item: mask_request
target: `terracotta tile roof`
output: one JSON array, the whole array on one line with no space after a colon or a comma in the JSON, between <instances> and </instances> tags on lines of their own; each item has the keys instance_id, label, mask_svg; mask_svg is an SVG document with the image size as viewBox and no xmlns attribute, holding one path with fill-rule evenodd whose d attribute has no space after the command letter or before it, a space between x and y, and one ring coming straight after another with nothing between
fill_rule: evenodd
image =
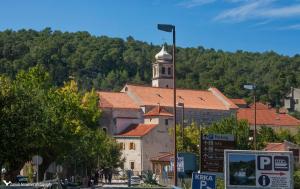
<instances>
[{"instance_id":1,"label":"terracotta tile roof","mask_svg":"<svg viewBox=\"0 0 300 189\"><path fill-rule=\"evenodd\" d=\"M128 127L128 128L124 131L117 135L115 136L118 137L141 137L146 135L153 129L159 125L156 124L133 124L129 126Z\"/></svg>"},{"instance_id":2,"label":"terracotta tile roof","mask_svg":"<svg viewBox=\"0 0 300 189\"><path fill-rule=\"evenodd\" d=\"M170 159L174 157L174 154L166 152L167 153L162 153L159 155L151 158L151 161L155 161L166 162L170 162Z\"/></svg>"},{"instance_id":3,"label":"terracotta tile roof","mask_svg":"<svg viewBox=\"0 0 300 189\"><path fill-rule=\"evenodd\" d=\"M243 99L230 99L234 104L239 105L247 105L247 102Z\"/></svg>"},{"instance_id":4,"label":"terracotta tile roof","mask_svg":"<svg viewBox=\"0 0 300 189\"><path fill-rule=\"evenodd\" d=\"M278 126L299 126L300 124L300 120L297 119L287 114L276 113L276 109L267 108L266 110L266 105L263 106L262 107L260 103L257 107L261 108L256 110L256 121L257 125L261 125ZM237 112L237 116L239 120L248 120L248 121L250 125L254 125L254 108L240 108Z\"/></svg>"},{"instance_id":5,"label":"terracotta tile roof","mask_svg":"<svg viewBox=\"0 0 300 189\"><path fill-rule=\"evenodd\" d=\"M139 106L135 104L131 98L125 93L117 92L105 92L99 91L98 93L100 100L100 107L103 108L122 108L135 109L139 109Z\"/></svg>"},{"instance_id":6,"label":"terracotta tile roof","mask_svg":"<svg viewBox=\"0 0 300 189\"><path fill-rule=\"evenodd\" d=\"M287 149L285 147L284 143L268 143L266 147L263 149L266 151L286 151Z\"/></svg>"},{"instance_id":7,"label":"terracotta tile roof","mask_svg":"<svg viewBox=\"0 0 300 189\"><path fill-rule=\"evenodd\" d=\"M268 143L266 147L263 149L266 151L289 151L291 149L299 149L299 146L298 145L291 142L285 140L284 142L280 143Z\"/></svg>"},{"instance_id":8,"label":"terracotta tile roof","mask_svg":"<svg viewBox=\"0 0 300 189\"><path fill-rule=\"evenodd\" d=\"M218 90L215 88L210 88L209 91L199 90L177 89L177 102L184 102L185 107L189 108L206 109L229 110L231 108L239 108L235 104L226 97ZM158 103L162 106L169 107L173 107L173 89L167 88L150 87L146 86L130 85L127 84L122 91L126 92L136 99L140 106L147 105L153 106Z\"/></svg>"},{"instance_id":9,"label":"terracotta tile roof","mask_svg":"<svg viewBox=\"0 0 300 189\"><path fill-rule=\"evenodd\" d=\"M269 106L260 102L256 102L256 108L257 110L262 110L271 109L268 107ZM254 106L254 103L253 103L248 106L253 109L255 108Z\"/></svg>"},{"instance_id":10,"label":"terracotta tile roof","mask_svg":"<svg viewBox=\"0 0 300 189\"><path fill-rule=\"evenodd\" d=\"M143 115L146 116L168 116L172 117L173 115L164 108L160 106L157 106L155 107L145 114Z\"/></svg>"}]
</instances>

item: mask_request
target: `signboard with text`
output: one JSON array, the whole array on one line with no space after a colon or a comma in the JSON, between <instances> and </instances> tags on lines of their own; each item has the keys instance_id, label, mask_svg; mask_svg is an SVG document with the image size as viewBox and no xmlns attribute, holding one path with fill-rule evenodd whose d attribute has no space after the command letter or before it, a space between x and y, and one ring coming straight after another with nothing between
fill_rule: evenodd
<instances>
[{"instance_id":1,"label":"signboard with text","mask_svg":"<svg viewBox=\"0 0 300 189\"><path fill-rule=\"evenodd\" d=\"M225 150L224 156L225 160L225 184L227 189L246 188L253 188L258 189L262 188L283 189L293 189L293 157L292 152L285 151L283 152L261 151L241 150Z\"/></svg>"},{"instance_id":2,"label":"signboard with text","mask_svg":"<svg viewBox=\"0 0 300 189\"><path fill-rule=\"evenodd\" d=\"M215 189L216 185L216 176L211 174L195 173L193 173L192 176L192 189Z\"/></svg>"},{"instance_id":3,"label":"signboard with text","mask_svg":"<svg viewBox=\"0 0 300 189\"><path fill-rule=\"evenodd\" d=\"M201 172L202 172L223 173L224 157L224 150L227 149L234 149L235 147L235 143L234 136L229 134L204 134L202 135L201 136Z\"/></svg>"},{"instance_id":4,"label":"signboard with text","mask_svg":"<svg viewBox=\"0 0 300 189\"><path fill-rule=\"evenodd\" d=\"M184 157L182 157L178 156L177 159L177 172L184 172ZM172 169L173 171L174 165L174 158L170 158L171 171Z\"/></svg>"}]
</instances>

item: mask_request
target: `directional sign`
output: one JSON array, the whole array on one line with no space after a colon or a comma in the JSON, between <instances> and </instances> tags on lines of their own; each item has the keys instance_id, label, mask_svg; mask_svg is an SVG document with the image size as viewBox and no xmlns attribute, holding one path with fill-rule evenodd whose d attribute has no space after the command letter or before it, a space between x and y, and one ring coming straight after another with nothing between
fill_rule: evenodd
<instances>
[{"instance_id":1,"label":"directional sign","mask_svg":"<svg viewBox=\"0 0 300 189\"><path fill-rule=\"evenodd\" d=\"M223 173L224 157L224 149L234 149L235 145L235 143L234 136L229 134L203 134L205 135L201 135L201 171L203 172L218 173Z\"/></svg>"},{"instance_id":2,"label":"directional sign","mask_svg":"<svg viewBox=\"0 0 300 189\"><path fill-rule=\"evenodd\" d=\"M285 151L283 152L259 151L233 150L225 150L224 157L225 155L225 184L227 189L240 188L244 188L259 189L263 188L282 189L293 189L293 156L292 152Z\"/></svg>"},{"instance_id":3,"label":"directional sign","mask_svg":"<svg viewBox=\"0 0 300 189\"><path fill-rule=\"evenodd\" d=\"M193 173L192 176L192 189L215 189L216 184L216 176L211 174L195 173Z\"/></svg>"}]
</instances>

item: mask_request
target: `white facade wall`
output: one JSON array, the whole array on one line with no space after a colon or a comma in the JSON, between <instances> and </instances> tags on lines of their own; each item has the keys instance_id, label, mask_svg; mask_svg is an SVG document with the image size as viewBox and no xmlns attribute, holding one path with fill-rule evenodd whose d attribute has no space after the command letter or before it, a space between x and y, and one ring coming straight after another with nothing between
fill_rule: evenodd
<instances>
[{"instance_id":1,"label":"white facade wall","mask_svg":"<svg viewBox=\"0 0 300 189\"><path fill-rule=\"evenodd\" d=\"M141 138L139 137L123 137L125 138L118 137L116 139L118 143L123 143L125 148L125 149L122 150L122 157L124 157L125 158L124 167L125 170L131 170L130 163L133 162L134 162L134 168L132 171L135 173L140 173L142 169L142 153ZM134 143L135 147L135 149L134 150L130 150L130 143Z\"/></svg>"},{"instance_id":2,"label":"white facade wall","mask_svg":"<svg viewBox=\"0 0 300 189\"><path fill-rule=\"evenodd\" d=\"M170 79L166 78L156 78L158 79L153 79L152 82L152 87L156 87L169 88L173 88L173 80L171 77Z\"/></svg>"}]
</instances>

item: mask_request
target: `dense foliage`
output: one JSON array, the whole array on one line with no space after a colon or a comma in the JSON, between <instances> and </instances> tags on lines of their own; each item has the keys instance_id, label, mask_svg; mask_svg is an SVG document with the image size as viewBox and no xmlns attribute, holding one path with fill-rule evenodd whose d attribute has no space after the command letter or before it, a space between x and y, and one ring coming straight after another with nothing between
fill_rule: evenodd
<instances>
[{"instance_id":1,"label":"dense foliage","mask_svg":"<svg viewBox=\"0 0 300 189\"><path fill-rule=\"evenodd\" d=\"M101 113L98 107L98 96L94 90L84 93L79 91L76 82L72 80L66 83L61 87L54 87L49 80L49 75L40 65L30 68L28 72L21 71L16 75L15 79L10 79L0 74L0 168L5 167L8 171L6 175L8 179L13 181L26 161L30 161L32 156L37 154L43 157L43 164L39 167L42 174L53 161L64 166L66 173L82 175L89 174L93 169L103 167L109 167L114 168L120 166L122 162L120 158L121 154L119 145L112 139L107 136L102 131L98 129Z\"/></svg>"},{"instance_id":2,"label":"dense foliage","mask_svg":"<svg viewBox=\"0 0 300 189\"><path fill-rule=\"evenodd\" d=\"M204 126L200 127L193 123L189 125L184 128L184 140L182 140L182 128L179 124L176 129L177 137L177 149L180 151L185 151L194 153L199 155L200 133L218 134L231 134L235 136L236 144L236 149L243 150L247 150L254 149L253 142L253 135L250 131L250 128L247 121L243 120L237 120L233 117L230 117L214 123L210 127ZM259 150L264 148L270 142L282 142L286 140L294 143L300 145L300 130L296 133L290 133L290 131L286 129L281 129L276 132L271 128L265 126L261 126L257 131L257 147ZM170 129L170 134L173 134L173 129Z\"/></svg>"},{"instance_id":3,"label":"dense foliage","mask_svg":"<svg viewBox=\"0 0 300 189\"><path fill-rule=\"evenodd\" d=\"M14 31L8 30L0 32L0 73L5 74L11 78L15 78L17 72L21 69L27 69L35 65L40 64L44 65L48 71L53 84L60 86L71 77L75 79L81 89L90 89L119 90L127 82L150 84L151 78L151 64L154 60L154 56L161 48L158 46L135 40L131 36L125 40L118 38L111 38L104 36L99 37L90 35L88 32L80 32L72 33L57 31L51 31L50 27L39 32L32 30L24 30ZM177 47L177 57L178 87L205 89L210 86L218 87L223 92L230 97L246 97L250 100L250 91L243 90L243 85L247 83L257 83L257 93L261 101L269 101L274 105L278 104L284 95L291 86L299 87L300 81L300 56L289 57L279 55L273 52L255 53L240 51L233 53L200 47L194 48L183 48Z\"/></svg>"}]
</instances>

